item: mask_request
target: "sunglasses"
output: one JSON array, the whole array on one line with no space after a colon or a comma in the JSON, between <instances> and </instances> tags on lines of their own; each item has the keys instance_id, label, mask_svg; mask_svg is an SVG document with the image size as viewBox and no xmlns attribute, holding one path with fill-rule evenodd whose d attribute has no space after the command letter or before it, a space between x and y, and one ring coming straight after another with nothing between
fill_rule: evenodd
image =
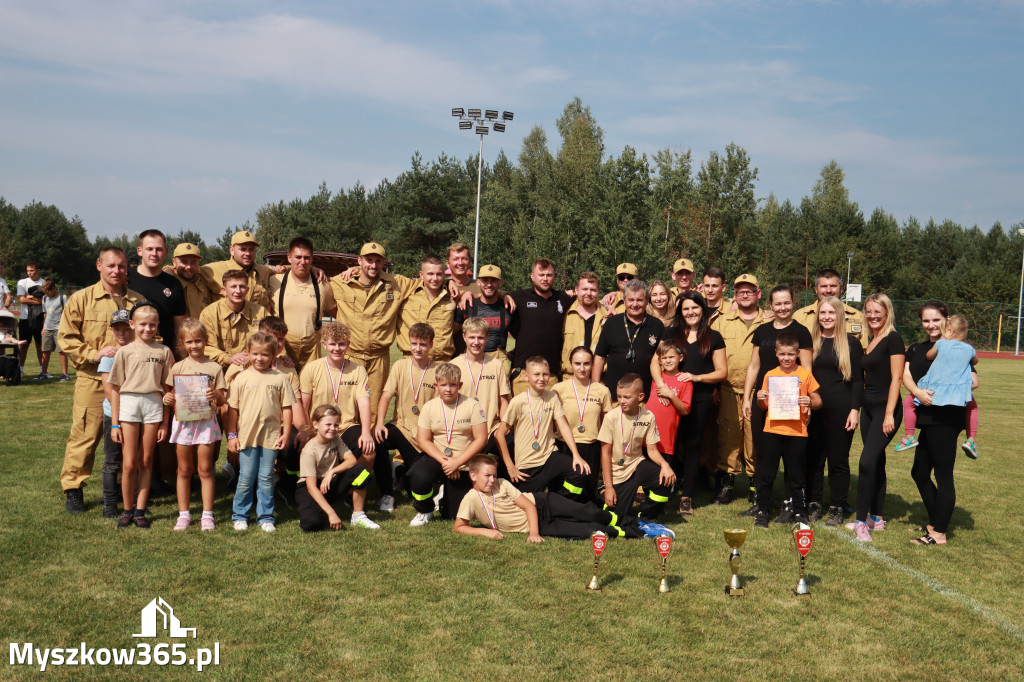
<instances>
[{"instance_id":1,"label":"sunglasses","mask_svg":"<svg viewBox=\"0 0 1024 682\"><path fill-rule=\"evenodd\" d=\"M618 281L629 281L635 279L634 275L625 274L621 274L617 276Z\"/></svg>"}]
</instances>

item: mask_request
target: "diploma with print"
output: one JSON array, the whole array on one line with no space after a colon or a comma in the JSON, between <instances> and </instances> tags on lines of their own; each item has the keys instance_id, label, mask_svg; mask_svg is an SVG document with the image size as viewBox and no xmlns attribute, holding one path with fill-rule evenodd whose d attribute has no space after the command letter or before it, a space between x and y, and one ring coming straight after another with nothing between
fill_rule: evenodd
<instances>
[{"instance_id":1,"label":"diploma with print","mask_svg":"<svg viewBox=\"0 0 1024 682\"><path fill-rule=\"evenodd\" d=\"M203 374L196 374L192 375L176 375L174 379L175 417L179 422L188 422L209 419L212 415L212 407L210 401L206 396L209 384L210 377Z\"/></svg>"},{"instance_id":2,"label":"diploma with print","mask_svg":"<svg viewBox=\"0 0 1024 682\"><path fill-rule=\"evenodd\" d=\"M768 418L772 420L799 420L801 416L799 403L800 391L800 382L799 377L794 375L782 377L768 377Z\"/></svg>"}]
</instances>

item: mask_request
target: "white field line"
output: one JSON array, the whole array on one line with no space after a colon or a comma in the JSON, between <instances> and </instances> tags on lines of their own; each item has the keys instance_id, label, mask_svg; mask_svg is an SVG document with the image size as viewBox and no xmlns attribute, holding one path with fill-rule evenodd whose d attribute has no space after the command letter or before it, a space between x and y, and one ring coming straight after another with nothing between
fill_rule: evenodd
<instances>
[{"instance_id":1,"label":"white field line","mask_svg":"<svg viewBox=\"0 0 1024 682\"><path fill-rule=\"evenodd\" d=\"M977 615L993 624L1006 633L1024 642L1024 630L1020 626L996 613L988 606L969 596L963 594L925 573L901 563L886 553L868 544L858 540L853 536L831 527L822 525L821 527L892 569L911 577L927 586L937 593L968 608Z\"/></svg>"}]
</instances>

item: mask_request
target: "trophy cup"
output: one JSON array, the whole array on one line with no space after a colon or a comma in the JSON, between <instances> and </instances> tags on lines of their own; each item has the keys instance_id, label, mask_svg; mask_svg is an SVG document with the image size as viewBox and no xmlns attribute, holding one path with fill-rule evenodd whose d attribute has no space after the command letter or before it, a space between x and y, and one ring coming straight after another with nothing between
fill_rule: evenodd
<instances>
[{"instance_id":1,"label":"trophy cup","mask_svg":"<svg viewBox=\"0 0 1024 682\"><path fill-rule=\"evenodd\" d=\"M659 535L656 540L657 549L662 559L662 575L658 590L659 593L667 593L671 591L666 578L666 562L671 550L672 542L672 537L665 535Z\"/></svg>"},{"instance_id":2,"label":"trophy cup","mask_svg":"<svg viewBox=\"0 0 1024 682\"><path fill-rule=\"evenodd\" d=\"M728 561L732 574L730 581L725 588L725 594L732 596L741 596L745 593L739 576L739 571L741 564L741 557L738 549L745 543L747 531L743 529L725 529L724 534L726 542L732 549Z\"/></svg>"},{"instance_id":3,"label":"trophy cup","mask_svg":"<svg viewBox=\"0 0 1024 682\"><path fill-rule=\"evenodd\" d=\"M798 596L809 596L810 593L805 578L805 566L806 558L812 548L814 533L810 526L802 523L796 523L792 528L794 545L799 555L800 578L794 592Z\"/></svg>"},{"instance_id":4,"label":"trophy cup","mask_svg":"<svg viewBox=\"0 0 1024 682\"><path fill-rule=\"evenodd\" d=\"M595 556L593 574L592 578L586 589L590 591L600 591L601 587L599 583L597 574L599 559L607 544L608 535L601 531L597 531L592 534L592 548Z\"/></svg>"}]
</instances>

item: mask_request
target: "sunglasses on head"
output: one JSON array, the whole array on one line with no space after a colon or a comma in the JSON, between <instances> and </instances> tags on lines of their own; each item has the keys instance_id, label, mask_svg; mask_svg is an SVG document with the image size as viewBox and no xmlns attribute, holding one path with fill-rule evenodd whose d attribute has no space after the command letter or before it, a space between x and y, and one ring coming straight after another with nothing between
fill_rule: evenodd
<instances>
[{"instance_id":1,"label":"sunglasses on head","mask_svg":"<svg viewBox=\"0 0 1024 682\"><path fill-rule=\"evenodd\" d=\"M635 275L625 274L619 274L617 277L618 281L629 281L635 279Z\"/></svg>"}]
</instances>

